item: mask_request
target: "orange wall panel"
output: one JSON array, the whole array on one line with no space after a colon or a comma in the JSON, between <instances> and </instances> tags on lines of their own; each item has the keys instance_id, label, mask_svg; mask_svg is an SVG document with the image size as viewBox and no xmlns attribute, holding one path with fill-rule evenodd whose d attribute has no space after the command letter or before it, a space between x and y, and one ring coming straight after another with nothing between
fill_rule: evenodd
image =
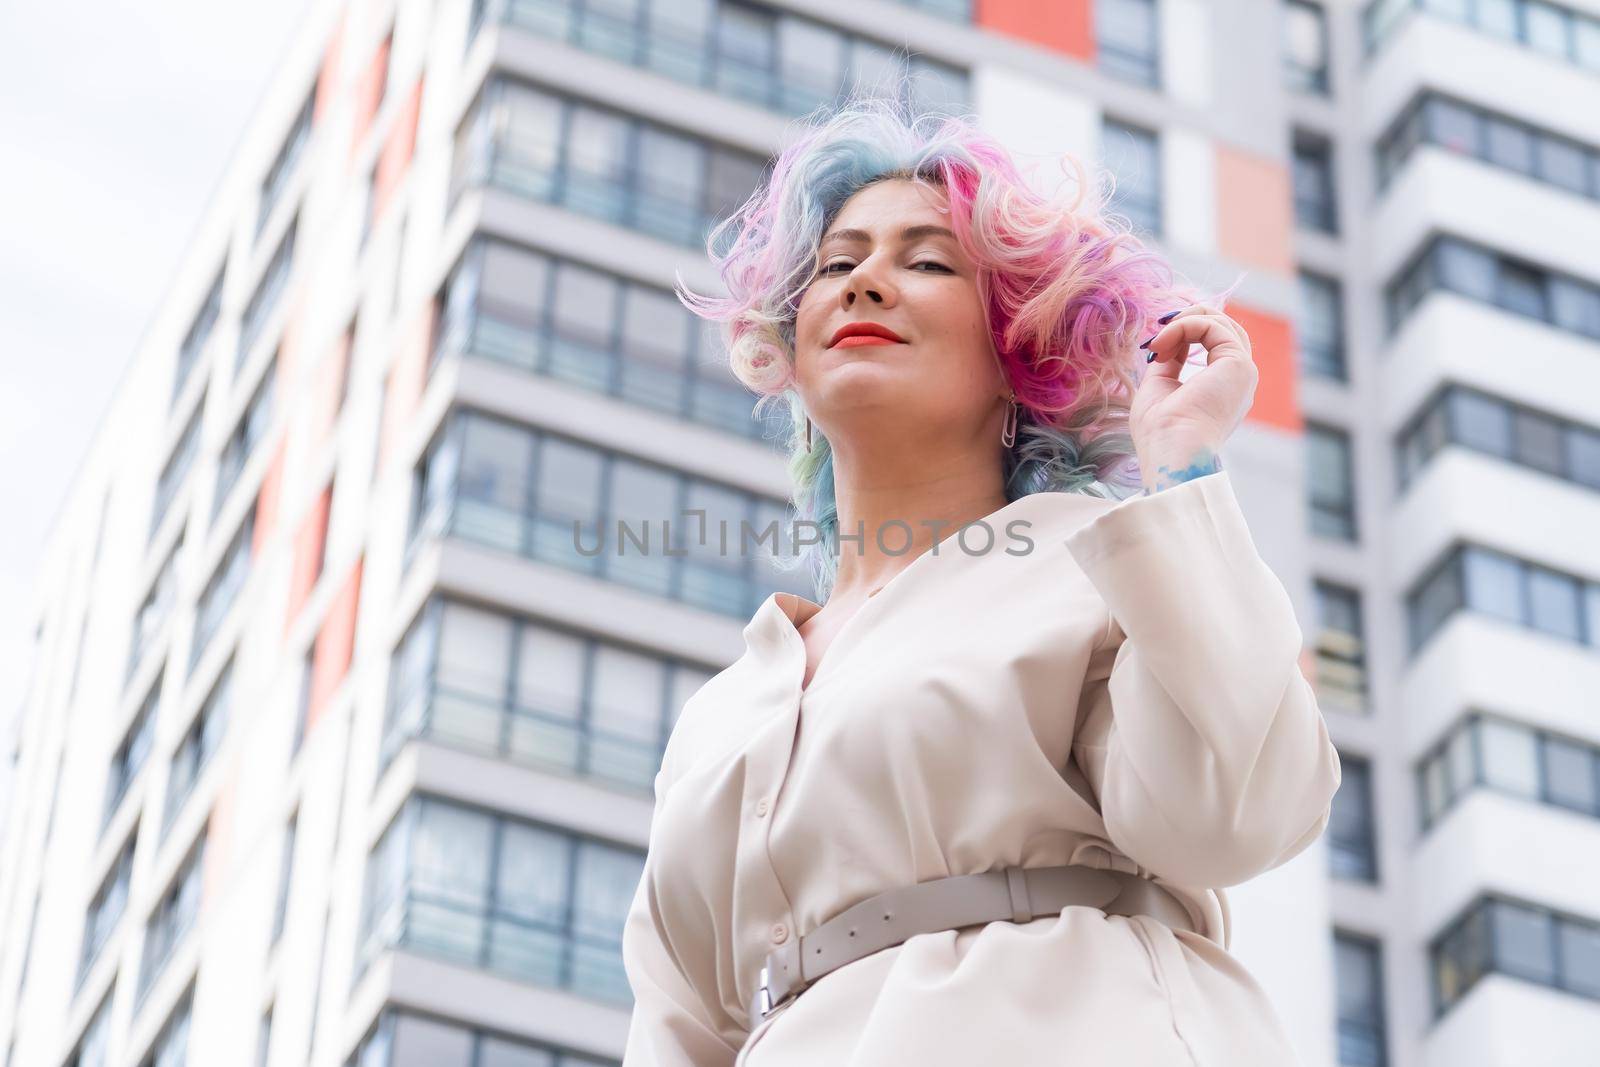
<instances>
[{"instance_id":1,"label":"orange wall panel","mask_svg":"<svg viewBox=\"0 0 1600 1067\"><path fill-rule=\"evenodd\" d=\"M1218 251L1227 258L1246 265L1288 275L1294 274L1292 189L1289 171L1283 162L1243 152L1218 142L1215 146Z\"/></svg>"},{"instance_id":2,"label":"orange wall panel","mask_svg":"<svg viewBox=\"0 0 1600 1067\"><path fill-rule=\"evenodd\" d=\"M402 341L402 349L391 370L386 384L381 427L378 466L380 472L384 471L416 409L425 384L429 353L432 345L438 301L430 301L422 314L418 316Z\"/></svg>"},{"instance_id":3,"label":"orange wall panel","mask_svg":"<svg viewBox=\"0 0 1600 1067\"><path fill-rule=\"evenodd\" d=\"M232 843L233 813L237 781L240 771L240 758L236 756L231 760L209 816L206 831L201 878L202 882L200 908L204 912L215 905L224 889Z\"/></svg>"},{"instance_id":4,"label":"orange wall panel","mask_svg":"<svg viewBox=\"0 0 1600 1067\"><path fill-rule=\"evenodd\" d=\"M363 566L363 560L359 557L332 602L315 641L312 679L305 730L308 736L346 675L352 660Z\"/></svg>"},{"instance_id":5,"label":"orange wall panel","mask_svg":"<svg viewBox=\"0 0 1600 1067\"><path fill-rule=\"evenodd\" d=\"M380 105L387 78L392 36L381 42L365 69L355 90L355 116L352 138L352 156L358 153Z\"/></svg>"},{"instance_id":6,"label":"orange wall panel","mask_svg":"<svg viewBox=\"0 0 1600 1067\"><path fill-rule=\"evenodd\" d=\"M340 337L332 350L319 364L315 386L311 432L313 447L319 447L331 434L336 424L345 380L348 371L353 339L352 331L347 329Z\"/></svg>"},{"instance_id":7,"label":"orange wall panel","mask_svg":"<svg viewBox=\"0 0 1600 1067\"><path fill-rule=\"evenodd\" d=\"M1042 3L1037 0L977 0L975 22L983 28L1032 43L1089 62L1095 57L1092 3L1088 0L1052 0Z\"/></svg>"},{"instance_id":8,"label":"orange wall panel","mask_svg":"<svg viewBox=\"0 0 1600 1067\"><path fill-rule=\"evenodd\" d=\"M420 78L412 89L386 140L377 162L372 192L373 200L372 216L374 221L381 218L413 155L423 86Z\"/></svg>"},{"instance_id":9,"label":"orange wall panel","mask_svg":"<svg viewBox=\"0 0 1600 1067\"><path fill-rule=\"evenodd\" d=\"M331 504L332 487L330 483L318 496L303 518L295 533L286 626L291 625L298 616L315 585L323 553Z\"/></svg>"},{"instance_id":10,"label":"orange wall panel","mask_svg":"<svg viewBox=\"0 0 1600 1067\"><path fill-rule=\"evenodd\" d=\"M287 434L278 446L258 491L255 520L252 536L252 558L259 559L272 534L278 516L288 445Z\"/></svg>"},{"instance_id":11,"label":"orange wall panel","mask_svg":"<svg viewBox=\"0 0 1600 1067\"><path fill-rule=\"evenodd\" d=\"M338 88L338 79L341 68L344 23L347 12L342 12L327 44L317 82L313 107L313 125L322 122L333 101Z\"/></svg>"},{"instance_id":12,"label":"orange wall panel","mask_svg":"<svg viewBox=\"0 0 1600 1067\"><path fill-rule=\"evenodd\" d=\"M1245 416L1248 421L1298 433L1303 430L1303 419L1298 396L1298 368L1292 323L1284 317L1230 302L1225 312L1244 328L1250 339L1252 355L1259 372L1256 392L1252 406Z\"/></svg>"}]
</instances>

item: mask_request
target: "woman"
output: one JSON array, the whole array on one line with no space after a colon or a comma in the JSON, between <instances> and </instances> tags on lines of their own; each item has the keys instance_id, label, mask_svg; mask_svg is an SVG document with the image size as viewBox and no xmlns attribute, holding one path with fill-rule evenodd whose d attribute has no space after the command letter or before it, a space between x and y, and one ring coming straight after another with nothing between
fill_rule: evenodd
<instances>
[{"instance_id":1,"label":"woman","mask_svg":"<svg viewBox=\"0 0 1600 1067\"><path fill-rule=\"evenodd\" d=\"M885 106L853 102L780 155L765 186L711 238L729 296L684 300L725 325L735 374L765 397L787 396L796 415L795 505L825 536L807 553L823 603L777 592L744 628L746 652L687 700L664 753L645 869L625 924L622 956L636 998L623 1067L1023 1064L1292 1065L1293 1046L1257 983L1230 954L1226 888L1289 860L1321 835L1340 776L1339 761L1298 661L1303 637L1283 586L1258 556L1217 453L1250 406L1257 378L1247 334L1217 307L1172 288L1159 259L1091 210L1032 192L1000 147L960 119L903 120ZM1208 359L1179 380L1191 344Z\"/></svg>"}]
</instances>

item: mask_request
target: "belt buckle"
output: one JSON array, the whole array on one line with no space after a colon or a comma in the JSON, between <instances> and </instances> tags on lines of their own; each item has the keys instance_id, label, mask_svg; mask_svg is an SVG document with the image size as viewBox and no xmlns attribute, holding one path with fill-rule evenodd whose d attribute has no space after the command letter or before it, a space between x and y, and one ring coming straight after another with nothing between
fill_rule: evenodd
<instances>
[{"instance_id":1,"label":"belt buckle","mask_svg":"<svg viewBox=\"0 0 1600 1067\"><path fill-rule=\"evenodd\" d=\"M767 1017L779 1007L795 997L799 991L797 983L790 983L775 1000L772 988L771 967L770 962L763 965L759 972L759 981L754 1000L755 1012L751 1020L752 1028Z\"/></svg>"}]
</instances>

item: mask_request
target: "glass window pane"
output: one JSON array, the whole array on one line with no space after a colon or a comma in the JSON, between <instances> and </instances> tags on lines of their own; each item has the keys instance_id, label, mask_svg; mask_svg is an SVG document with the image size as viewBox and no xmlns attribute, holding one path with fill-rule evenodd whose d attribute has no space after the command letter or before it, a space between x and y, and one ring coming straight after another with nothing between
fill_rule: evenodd
<instances>
[{"instance_id":1,"label":"glass window pane","mask_svg":"<svg viewBox=\"0 0 1600 1067\"><path fill-rule=\"evenodd\" d=\"M496 91L502 94L481 128L487 134L493 131L499 150L494 153L494 182L538 199L548 199L551 195L560 158L562 104L555 97L519 84L500 83Z\"/></svg>"},{"instance_id":2,"label":"glass window pane","mask_svg":"<svg viewBox=\"0 0 1600 1067\"><path fill-rule=\"evenodd\" d=\"M1512 455L1510 409L1503 401L1461 389L1451 390L1448 401L1453 421L1454 440L1464 445L1503 458L1508 458Z\"/></svg>"},{"instance_id":3,"label":"glass window pane","mask_svg":"<svg viewBox=\"0 0 1600 1067\"><path fill-rule=\"evenodd\" d=\"M1570 26L1571 16L1567 11L1539 0L1529 0L1524 9L1528 44L1534 49L1562 59L1568 59L1571 54Z\"/></svg>"},{"instance_id":4,"label":"glass window pane","mask_svg":"<svg viewBox=\"0 0 1600 1067\"><path fill-rule=\"evenodd\" d=\"M650 288L630 287L626 293L622 330L621 392L624 397L636 403L673 414L679 414L683 409L689 379L687 365L693 333L690 314L672 294Z\"/></svg>"},{"instance_id":5,"label":"glass window pane","mask_svg":"<svg viewBox=\"0 0 1600 1067\"><path fill-rule=\"evenodd\" d=\"M1537 752L1534 734L1526 728L1507 724L1494 719L1484 719L1480 731L1480 738L1486 783L1494 787L1523 797L1537 798L1539 794L1539 778Z\"/></svg>"},{"instance_id":6,"label":"glass window pane","mask_svg":"<svg viewBox=\"0 0 1600 1067\"><path fill-rule=\"evenodd\" d=\"M1438 97L1429 97L1424 105L1429 141L1451 150L1470 155L1478 154L1481 123L1477 113L1453 101Z\"/></svg>"},{"instance_id":7,"label":"glass window pane","mask_svg":"<svg viewBox=\"0 0 1600 1067\"><path fill-rule=\"evenodd\" d=\"M673 0L671 4L651 3L647 10L646 65L671 77L697 85L706 83L712 58L709 41L713 6L712 0Z\"/></svg>"},{"instance_id":8,"label":"glass window pane","mask_svg":"<svg viewBox=\"0 0 1600 1067\"><path fill-rule=\"evenodd\" d=\"M1518 462L1542 471L1560 476L1564 473L1564 443L1561 425L1541 414L1527 411L1518 411L1515 417L1516 443L1516 458Z\"/></svg>"},{"instance_id":9,"label":"glass window pane","mask_svg":"<svg viewBox=\"0 0 1600 1067\"><path fill-rule=\"evenodd\" d=\"M469 1067L472 1061L472 1037L471 1032L460 1027L408 1014L401 1014L396 1017L392 1056L389 1067Z\"/></svg>"},{"instance_id":10,"label":"glass window pane","mask_svg":"<svg viewBox=\"0 0 1600 1067\"><path fill-rule=\"evenodd\" d=\"M584 107L575 107L572 112L567 143L567 177L565 202L583 212L607 219L620 219L627 205L626 184L626 152L628 125L620 116Z\"/></svg>"},{"instance_id":11,"label":"glass window pane","mask_svg":"<svg viewBox=\"0 0 1600 1067\"><path fill-rule=\"evenodd\" d=\"M763 162L736 152L718 151L713 153L710 162L705 208L708 218L715 221L731 216L753 193L762 180Z\"/></svg>"},{"instance_id":12,"label":"glass window pane","mask_svg":"<svg viewBox=\"0 0 1600 1067\"><path fill-rule=\"evenodd\" d=\"M1543 180L1581 194L1587 194L1589 185L1588 170L1589 162L1588 153L1579 145L1551 135L1540 135L1537 140L1536 147L1538 176Z\"/></svg>"},{"instance_id":13,"label":"glass window pane","mask_svg":"<svg viewBox=\"0 0 1600 1067\"><path fill-rule=\"evenodd\" d=\"M1585 639L1588 645L1600 647L1600 584L1586 584L1584 589L1585 605L1585 624L1586 628Z\"/></svg>"},{"instance_id":14,"label":"glass window pane","mask_svg":"<svg viewBox=\"0 0 1600 1067\"><path fill-rule=\"evenodd\" d=\"M546 438L541 444L538 468L538 489L536 509L541 516L561 519L567 524L564 532L570 537L570 520L577 519L583 522L585 532L593 532L593 522L600 517L600 491L603 457L596 450L557 438Z\"/></svg>"},{"instance_id":15,"label":"glass window pane","mask_svg":"<svg viewBox=\"0 0 1600 1067\"><path fill-rule=\"evenodd\" d=\"M1458 793L1478 783L1474 762L1474 738L1476 726L1457 730L1449 742L1446 754L1450 783L1453 792Z\"/></svg>"},{"instance_id":16,"label":"glass window pane","mask_svg":"<svg viewBox=\"0 0 1600 1067\"><path fill-rule=\"evenodd\" d=\"M1551 917L1547 914L1496 901L1491 910L1491 925L1493 932L1497 969L1540 983L1554 984L1554 967Z\"/></svg>"},{"instance_id":17,"label":"glass window pane","mask_svg":"<svg viewBox=\"0 0 1600 1067\"><path fill-rule=\"evenodd\" d=\"M1591 750L1586 747L1554 737L1546 737L1544 747L1547 792L1551 802L1591 814L1600 814L1600 782L1597 778L1597 761Z\"/></svg>"},{"instance_id":18,"label":"glass window pane","mask_svg":"<svg viewBox=\"0 0 1600 1067\"><path fill-rule=\"evenodd\" d=\"M511 725L510 745L513 756L578 773L581 757L580 717L583 709L586 641L576 636L539 625L523 625L516 683L516 714Z\"/></svg>"},{"instance_id":19,"label":"glass window pane","mask_svg":"<svg viewBox=\"0 0 1600 1067\"><path fill-rule=\"evenodd\" d=\"M1516 312L1538 318L1548 318L1544 287L1545 277L1542 272L1504 261L1500 268L1500 294L1498 304Z\"/></svg>"},{"instance_id":20,"label":"glass window pane","mask_svg":"<svg viewBox=\"0 0 1600 1067\"><path fill-rule=\"evenodd\" d=\"M1492 35L1508 41L1517 40L1517 0L1477 0L1477 22L1480 28Z\"/></svg>"},{"instance_id":21,"label":"glass window pane","mask_svg":"<svg viewBox=\"0 0 1600 1067\"><path fill-rule=\"evenodd\" d=\"M541 320L546 301L550 262L548 258L535 252L498 242L491 242L485 246L481 280L480 312L521 322L537 323Z\"/></svg>"},{"instance_id":22,"label":"glass window pane","mask_svg":"<svg viewBox=\"0 0 1600 1067\"><path fill-rule=\"evenodd\" d=\"M1530 625L1537 630L1575 641L1581 640L1579 585L1574 578L1537 567L1529 567L1527 571L1531 617Z\"/></svg>"},{"instance_id":23,"label":"glass window pane","mask_svg":"<svg viewBox=\"0 0 1600 1067\"><path fill-rule=\"evenodd\" d=\"M487 906L493 822L487 815L438 801L424 801L414 836L410 866L412 893L460 910L477 911Z\"/></svg>"},{"instance_id":24,"label":"glass window pane","mask_svg":"<svg viewBox=\"0 0 1600 1067\"><path fill-rule=\"evenodd\" d=\"M658 768L657 752L661 738L661 712L665 681L665 664L655 657L603 645L596 650L595 683L591 705L592 735L591 761L594 772L614 780L648 786Z\"/></svg>"},{"instance_id":25,"label":"glass window pane","mask_svg":"<svg viewBox=\"0 0 1600 1067\"><path fill-rule=\"evenodd\" d=\"M480 1043L479 1058L474 1067L559 1067L554 1053L530 1046L485 1035ZM575 1061L568 1060L560 1067L565 1067Z\"/></svg>"},{"instance_id":26,"label":"glass window pane","mask_svg":"<svg viewBox=\"0 0 1600 1067\"><path fill-rule=\"evenodd\" d=\"M510 674L511 622L505 616L451 601L443 607L438 670L439 685L455 693L482 698L497 704L504 699Z\"/></svg>"},{"instance_id":27,"label":"glass window pane","mask_svg":"<svg viewBox=\"0 0 1600 1067\"><path fill-rule=\"evenodd\" d=\"M1493 258L1481 250L1448 240L1442 240L1436 247L1436 252L1440 283L1443 287L1472 298L1493 303L1495 296L1496 263Z\"/></svg>"},{"instance_id":28,"label":"glass window pane","mask_svg":"<svg viewBox=\"0 0 1600 1067\"><path fill-rule=\"evenodd\" d=\"M1562 987L1587 997L1600 998L1600 929L1570 921L1559 922L1557 932L1562 969Z\"/></svg>"},{"instance_id":29,"label":"glass window pane","mask_svg":"<svg viewBox=\"0 0 1600 1067\"><path fill-rule=\"evenodd\" d=\"M536 923L558 926L563 922L566 908L568 871L571 849L567 839L559 833L522 823L509 822L504 825L497 889L497 898L500 911Z\"/></svg>"},{"instance_id":30,"label":"glass window pane","mask_svg":"<svg viewBox=\"0 0 1600 1067\"><path fill-rule=\"evenodd\" d=\"M1591 337L1600 338L1600 290L1576 283L1559 276L1552 276L1548 282L1552 321L1560 328L1581 333Z\"/></svg>"},{"instance_id":31,"label":"glass window pane","mask_svg":"<svg viewBox=\"0 0 1600 1067\"><path fill-rule=\"evenodd\" d=\"M718 50L716 87L722 92L763 105L770 104L773 88L771 77L775 59L774 15L767 11L725 3L720 5L717 29Z\"/></svg>"},{"instance_id":32,"label":"glass window pane","mask_svg":"<svg viewBox=\"0 0 1600 1067\"><path fill-rule=\"evenodd\" d=\"M1589 487L1600 488L1600 432L1574 427L1568 431L1568 443L1571 477Z\"/></svg>"},{"instance_id":33,"label":"glass window pane","mask_svg":"<svg viewBox=\"0 0 1600 1067\"><path fill-rule=\"evenodd\" d=\"M635 206L640 227L664 239L681 243L696 241L699 231L706 153L705 146L691 139L646 126L640 131L638 184Z\"/></svg>"},{"instance_id":34,"label":"glass window pane","mask_svg":"<svg viewBox=\"0 0 1600 1067\"><path fill-rule=\"evenodd\" d=\"M785 16L780 18L777 28L777 60L780 82L779 106L790 114L801 114L835 98L845 80L845 40L843 35L830 28L806 19Z\"/></svg>"},{"instance_id":35,"label":"glass window pane","mask_svg":"<svg viewBox=\"0 0 1600 1067\"><path fill-rule=\"evenodd\" d=\"M1507 557L1478 548L1468 548L1464 554L1467 605L1473 610L1518 623L1525 621L1522 599L1522 570L1517 562Z\"/></svg>"},{"instance_id":36,"label":"glass window pane","mask_svg":"<svg viewBox=\"0 0 1600 1067\"><path fill-rule=\"evenodd\" d=\"M1600 72L1600 19L1580 16L1575 18L1575 61L1588 70ZM1596 165L1600 165L1599 158Z\"/></svg>"},{"instance_id":37,"label":"glass window pane","mask_svg":"<svg viewBox=\"0 0 1600 1067\"><path fill-rule=\"evenodd\" d=\"M1495 117L1485 117L1486 155L1490 162L1525 174L1533 174L1533 139L1531 133L1526 129Z\"/></svg>"},{"instance_id":38,"label":"glass window pane","mask_svg":"<svg viewBox=\"0 0 1600 1067\"><path fill-rule=\"evenodd\" d=\"M613 351L620 283L613 276L565 262L557 269L556 300L552 316L554 334L549 370L551 375L599 391L609 391L612 381Z\"/></svg>"}]
</instances>

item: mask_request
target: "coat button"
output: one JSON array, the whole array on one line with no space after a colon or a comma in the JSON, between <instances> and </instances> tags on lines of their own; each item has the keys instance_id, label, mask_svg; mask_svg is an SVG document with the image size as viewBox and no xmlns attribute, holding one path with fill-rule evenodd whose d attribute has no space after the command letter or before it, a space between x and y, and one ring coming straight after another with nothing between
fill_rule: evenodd
<instances>
[{"instance_id":1,"label":"coat button","mask_svg":"<svg viewBox=\"0 0 1600 1067\"><path fill-rule=\"evenodd\" d=\"M756 805L756 814L762 818L768 813L769 807L769 801L765 798L761 798Z\"/></svg>"},{"instance_id":2,"label":"coat button","mask_svg":"<svg viewBox=\"0 0 1600 1067\"><path fill-rule=\"evenodd\" d=\"M776 943L783 943L787 938L787 929L785 925L781 923L776 923L772 928L772 940Z\"/></svg>"}]
</instances>

